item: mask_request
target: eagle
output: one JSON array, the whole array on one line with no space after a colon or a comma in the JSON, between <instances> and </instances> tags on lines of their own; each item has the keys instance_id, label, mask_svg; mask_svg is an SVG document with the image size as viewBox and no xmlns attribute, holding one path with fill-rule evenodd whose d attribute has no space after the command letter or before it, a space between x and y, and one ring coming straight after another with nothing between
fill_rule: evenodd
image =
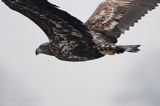
<instances>
[{"instance_id":1,"label":"eagle","mask_svg":"<svg viewBox=\"0 0 160 106\"><path fill-rule=\"evenodd\" d=\"M41 53L56 57L57 58L64 61L69 61L73 62L80 61L86 61L95 59L100 58L106 55L112 55L127 52L135 53L139 51L140 45L116 45L118 38L127 30L141 19L144 15L148 13L148 11L153 10L160 2L160 0L104 0L96 9L88 20L84 23L75 17L71 15L54 4L52 4L46 0L2 0L9 8L18 12L22 14L30 19L42 29L47 36L49 40L48 42L40 45L35 51L36 55Z\"/></svg>"}]
</instances>

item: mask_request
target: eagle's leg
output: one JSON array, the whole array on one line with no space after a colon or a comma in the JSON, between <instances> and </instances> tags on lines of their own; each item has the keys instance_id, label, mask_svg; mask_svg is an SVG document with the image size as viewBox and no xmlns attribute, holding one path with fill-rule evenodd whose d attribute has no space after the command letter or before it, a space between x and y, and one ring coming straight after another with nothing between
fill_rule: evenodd
<instances>
[{"instance_id":1,"label":"eagle's leg","mask_svg":"<svg viewBox=\"0 0 160 106\"><path fill-rule=\"evenodd\" d=\"M103 48L100 52L101 54L106 55L111 55L118 54L122 53L127 52L135 53L139 51L139 48L137 48L141 46L139 45L118 45L120 46L116 45L112 45L106 44L107 45L103 46Z\"/></svg>"}]
</instances>

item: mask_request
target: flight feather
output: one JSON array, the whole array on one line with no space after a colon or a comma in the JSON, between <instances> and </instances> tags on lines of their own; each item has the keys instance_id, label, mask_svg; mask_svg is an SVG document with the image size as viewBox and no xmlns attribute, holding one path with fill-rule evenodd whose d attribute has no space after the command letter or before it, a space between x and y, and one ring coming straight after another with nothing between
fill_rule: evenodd
<instances>
[{"instance_id":1,"label":"flight feather","mask_svg":"<svg viewBox=\"0 0 160 106\"><path fill-rule=\"evenodd\" d=\"M88 26L88 28L100 31L105 31L109 33L110 32L114 34L112 35L116 38L118 38L121 34L125 32L125 30L130 30L128 29L132 26L135 26L133 25L146 14L149 12L147 11L154 9L157 5L158 7L158 3L160 3L160 0L106 0L100 4L92 15L88 20L86 23L86 26ZM119 33L114 36L115 30L119 31Z\"/></svg>"}]
</instances>

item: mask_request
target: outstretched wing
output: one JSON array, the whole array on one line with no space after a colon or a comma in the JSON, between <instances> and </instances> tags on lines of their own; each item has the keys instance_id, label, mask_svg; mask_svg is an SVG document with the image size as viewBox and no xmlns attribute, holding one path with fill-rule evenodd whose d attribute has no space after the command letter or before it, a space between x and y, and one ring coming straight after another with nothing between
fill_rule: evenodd
<instances>
[{"instance_id":1,"label":"outstretched wing","mask_svg":"<svg viewBox=\"0 0 160 106\"><path fill-rule=\"evenodd\" d=\"M80 20L77 19L66 12L59 9L58 8L58 7L52 4L51 4L46 0L3 0L4 3L12 9L19 12L24 15L31 19L34 22L44 31L50 40L52 40L53 39L55 35L64 36L68 35L75 36L79 38L83 38L87 39L87 37L89 38L90 36L85 36L84 38L84 35L87 35L87 29Z\"/></svg>"},{"instance_id":2,"label":"outstretched wing","mask_svg":"<svg viewBox=\"0 0 160 106\"><path fill-rule=\"evenodd\" d=\"M106 0L100 4L93 14L86 23L86 24L88 27L88 28L99 31L107 32L111 34L114 38L118 38L125 30L129 30L130 26L134 26L135 23L138 22L139 19L142 19L140 18L149 12L147 11L154 9L160 1L160 0Z\"/></svg>"}]
</instances>

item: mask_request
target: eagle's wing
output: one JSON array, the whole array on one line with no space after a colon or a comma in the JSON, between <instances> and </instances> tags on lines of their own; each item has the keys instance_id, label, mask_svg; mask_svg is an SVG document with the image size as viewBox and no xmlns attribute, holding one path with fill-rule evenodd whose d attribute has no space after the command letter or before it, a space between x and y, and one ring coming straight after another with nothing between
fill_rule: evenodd
<instances>
[{"instance_id":1,"label":"eagle's wing","mask_svg":"<svg viewBox=\"0 0 160 106\"><path fill-rule=\"evenodd\" d=\"M54 37L54 39L56 38L55 35L67 37L75 36L81 39L82 38L87 39L87 37L90 39L90 36L85 36L83 36L88 34L87 32L87 28L83 24L81 21L76 18L72 16L68 13L62 10L61 10L56 6L50 3L46 0L3 0L4 3L12 9L28 17L29 18L39 26L46 34L51 41ZM67 36L68 35L70 36Z\"/></svg>"},{"instance_id":2,"label":"eagle's wing","mask_svg":"<svg viewBox=\"0 0 160 106\"><path fill-rule=\"evenodd\" d=\"M94 30L106 32L111 33L111 34L114 38L118 38L125 30L129 30L130 26L134 26L135 23L138 22L139 19L142 19L140 18L149 12L147 11L154 9L160 2L160 0L106 0L100 4L93 14L86 23L87 27Z\"/></svg>"}]
</instances>

